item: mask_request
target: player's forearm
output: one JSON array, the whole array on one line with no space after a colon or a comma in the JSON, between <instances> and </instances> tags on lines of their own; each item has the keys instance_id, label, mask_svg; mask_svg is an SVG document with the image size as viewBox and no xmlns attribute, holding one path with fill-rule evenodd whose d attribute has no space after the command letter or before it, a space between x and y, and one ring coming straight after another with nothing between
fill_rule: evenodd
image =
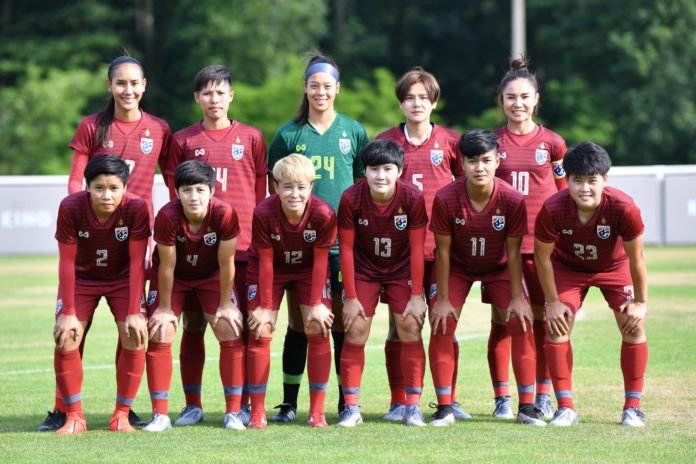
<instances>
[{"instance_id":1,"label":"player's forearm","mask_svg":"<svg viewBox=\"0 0 696 464\"><path fill-rule=\"evenodd\" d=\"M630 260L630 271L634 288L634 301L641 303L647 303L648 299L647 271L644 259L641 252L639 256Z\"/></svg>"},{"instance_id":2,"label":"player's forearm","mask_svg":"<svg viewBox=\"0 0 696 464\"><path fill-rule=\"evenodd\" d=\"M265 309L278 309L276 308L272 308L273 300L272 296L274 279L273 260L274 249L272 248L259 247L259 286L260 306Z\"/></svg>"},{"instance_id":3,"label":"player's forearm","mask_svg":"<svg viewBox=\"0 0 696 464\"><path fill-rule=\"evenodd\" d=\"M522 284L523 276L521 255L518 248L518 250L508 256L508 267L510 279L510 289L512 297L519 297L524 296L523 286Z\"/></svg>"},{"instance_id":4,"label":"player's forearm","mask_svg":"<svg viewBox=\"0 0 696 464\"><path fill-rule=\"evenodd\" d=\"M436 249L436 257L435 261L436 271L436 276L437 292L438 298L444 299L448 299L448 287L450 268L450 250L442 250Z\"/></svg>"},{"instance_id":5,"label":"player's forearm","mask_svg":"<svg viewBox=\"0 0 696 464\"><path fill-rule=\"evenodd\" d=\"M158 271L158 285L160 306L171 308L171 301L174 279L175 259L172 264L161 259Z\"/></svg>"},{"instance_id":6,"label":"player's forearm","mask_svg":"<svg viewBox=\"0 0 696 464\"><path fill-rule=\"evenodd\" d=\"M73 156L68 183L68 193L71 194L82 190L84 175L84 170L89 159L88 154L76 150L73 152Z\"/></svg>"},{"instance_id":7,"label":"player's forearm","mask_svg":"<svg viewBox=\"0 0 696 464\"><path fill-rule=\"evenodd\" d=\"M324 288L327 275L329 248L325 247L314 247L314 259L312 273L312 282L310 294L310 306L318 306L321 302Z\"/></svg>"},{"instance_id":8,"label":"player's forearm","mask_svg":"<svg viewBox=\"0 0 696 464\"><path fill-rule=\"evenodd\" d=\"M219 307L230 303L234 285L235 268L233 258L220 266L219 279L220 277L220 296Z\"/></svg>"},{"instance_id":9,"label":"player's forearm","mask_svg":"<svg viewBox=\"0 0 696 464\"><path fill-rule=\"evenodd\" d=\"M535 264L539 277L540 282L547 302L558 302L559 298L555 284L553 267L549 256L539 256L535 251Z\"/></svg>"},{"instance_id":10,"label":"player's forearm","mask_svg":"<svg viewBox=\"0 0 696 464\"><path fill-rule=\"evenodd\" d=\"M129 257L130 261L129 278L129 285L130 289L128 310L128 314L140 314L141 300L144 295L145 275L145 258L147 247L147 240L133 240L129 242Z\"/></svg>"},{"instance_id":11,"label":"player's forearm","mask_svg":"<svg viewBox=\"0 0 696 464\"><path fill-rule=\"evenodd\" d=\"M357 297L355 282L354 251L354 230L339 228L338 230L339 242L339 255L340 267L343 280L342 281L346 298L352 299Z\"/></svg>"},{"instance_id":12,"label":"player's forearm","mask_svg":"<svg viewBox=\"0 0 696 464\"><path fill-rule=\"evenodd\" d=\"M409 239L411 247L410 264L412 285L411 290L411 296L418 296L422 294L423 290L424 262L424 249L425 235L426 231L425 226L413 230L409 230Z\"/></svg>"},{"instance_id":13,"label":"player's forearm","mask_svg":"<svg viewBox=\"0 0 696 464\"><path fill-rule=\"evenodd\" d=\"M59 242L58 246L59 250L59 287L63 306L62 311L64 315L76 315L75 302L75 264L77 249L77 244L64 244Z\"/></svg>"}]
</instances>

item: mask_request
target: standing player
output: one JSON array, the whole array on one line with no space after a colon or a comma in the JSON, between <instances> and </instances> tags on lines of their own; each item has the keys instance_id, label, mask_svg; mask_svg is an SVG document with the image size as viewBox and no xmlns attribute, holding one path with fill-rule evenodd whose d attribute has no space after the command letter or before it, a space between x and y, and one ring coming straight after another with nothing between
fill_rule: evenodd
<instances>
[{"instance_id":1,"label":"standing player","mask_svg":"<svg viewBox=\"0 0 696 464\"><path fill-rule=\"evenodd\" d=\"M336 239L336 220L334 211L327 203L310 193L315 175L314 166L308 158L299 154L292 154L278 161L273 168L276 194L262 201L254 211L252 226L252 245L249 250L248 287L247 294L249 313L248 317L250 333L247 352L246 380L252 407L249 428L266 428L265 395L270 366L270 344L284 290L287 285L296 292L308 343L308 374L310 389L310 406L308 425L312 427L328 427L324 415L324 401L331 368L331 348L328 333L333 321L328 273L328 254Z\"/></svg>"},{"instance_id":2,"label":"standing player","mask_svg":"<svg viewBox=\"0 0 696 464\"><path fill-rule=\"evenodd\" d=\"M427 212L429 217L435 193L454 179L463 175L462 161L458 146L459 136L456 132L431 122L431 113L436 108L440 95L440 88L435 76L419 67L415 67L402 76L396 85L395 91L405 118L405 122L380 134L376 138L394 141L402 147L405 153L402 177L406 182L410 182L423 192ZM401 344L390 312L390 327L385 347L385 358L391 393L390 410L384 418L390 421L401 421L405 408L405 398L403 374L401 370ZM423 287L428 291L431 287L435 245L433 236L428 234L425 243L425 266ZM457 419L465 420L472 417L462 410L455 398L455 393L459 348L457 340L453 337L453 347L455 358L452 388L452 408Z\"/></svg>"},{"instance_id":3,"label":"standing player","mask_svg":"<svg viewBox=\"0 0 696 464\"><path fill-rule=\"evenodd\" d=\"M122 56L115 59L109 66L106 84L109 95L107 105L101 112L87 116L83 119L69 146L74 151L67 192L74 193L82 190L85 167L89 160L98 155L113 154L123 159L130 168L129 193L137 195L146 201L150 215L150 227L154 220L152 201L152 189L156 167L158 163L163 172L170 139L170 130L166 122L143 111L139 105L147 84L142 66L134 57ZM53 412L50 412L44 423L39 427L39 431L55 430L65 422L65 407L60 400L61 394L56 390L56 401ZM141 421L131 410L131 423L142 425L147 422Z\"/></svg>"},{"instance_id":4,"label":"standing player","mask_svg":"<svg viewBox=\"0 0 696 464\"><path fill-rule=\"evenodd\" d=\"M521 249L524 278L528 289L534 318L533 327L537 357L536 372L536 391L535 406L547 420L551 418L552 407L549 395L551 382L544 354L545 325L544 310L544 297L533 260L534 244L534 221L544 201L558 191L567 187L562 162L566 149L566 143L560 135L535 123L533 119L539 107L539 95L536 77L528 70L526 59L516 59L511 62L510 68L499 84L499 101L507 118L507 124L496 131L499 143L500 165L496 172L496 176L506 181L525 196L528 216L528 234L523 237ZM492 309L492 319L488 350L488 357L496 404L494 415L500 418L513 418L509 390L509 375L510 335L506 329L505 321L497 317L497 312Z\"/></svg>"},{"instance_id":5,"label":"standing player","mask_svg":"<svg viewBox=\"0 0 696 464\"><path fill-rule=\"evenodd\" d=\"M316 176L312 193L324 200L336 211L340 197L344 190L354 183L355 179L363 176L363 168L359 155L360 151L368 141L366 132L362 125L350 118L335 111L334 102L340 88L339 68L330 58L315 54L309 61L305 70L303 100L295 118L278 129L272 140L269 152L269 165L271 169L278 160L292 153L303 154L311 160L315 169ZM285 423L294 420L297 407L297 399L305 364L307 349L307 341L302 331L302 325L296 297L292 292L288 292L289 324L285 339L283 355L284 389L284 398L277 414L272 417L271 421ZM342 306L338 248L334 247L329 254L333 303L333 310L337 317L332 328L332 335L334 343L334 362L338 376L343 336L341 310ZM338 377L339 401L339 412L344 408L340 377Z\"/></svg>"},{"instance_id":6,"label":"standing player","mask_svg":"<svg viewBox=\"0 0 696 464\"><path fill-rule=\"evenodd\" d=\"M631 198L622 192L606 185L611 161L604 148L590 142L584 142L570 149L564 159L564 168L568 177L568 189L557 193L545 202L536 220L535 237L535 259L542 287L547 300L546 313L548 325L546 354L558 404L558 408L549 426L575 426L579 421L572 399L572 377L573 357L570 339L575 316L591 286L598 287L612 310L622 337L620 364L624 380L625 398L621 423L626 426L643 427L643 416L640 410L640 401L648 357L648 348L644 325L647 312L647 273L643 255L643 235L644 227L639 210Z\"/></svg>"},{"instance_id":7,"label":"standing player","mask_svg":"<svg viewBox=\"0 0 696 464\"><path fill-rule=\"evenodd\" d=\"M232 206L237 213L240 227L235 256L235 289L238 295L244 295L246 290L247 250L250 244L253 209L266 195L267 177L266 147L260 130L228 117L228 110L234 96L230 72L222 65L211 65L202 69L194 78L194 98L201 108L203 120L174 134L168 161L167 173L171 176L178 165L184 161L196 159L214 166L216 186L214 196ZM189 298L184 305L184 328L180 350L180 365L182 381L186 399L186 405L175 425L192 425L203 420L204 416L201 399L201 387L205 357L205 346L204 337L206 322L197 300ZM246 316L246 301L243 297L239 302L239 308ZM243 400L243 421L248 424L248 411ZM172 188L169 195L173 199L176 195Z\"/></svg>"},{"instance_id":8,"label":"standing player","mask_svg":"<svg viewBox=\"0 0 696 464\"><path fill-rule=\"evenodd\" d=\"M124 161L114 156L99 156L90 160L85 169L87 190L68 195L60 204L56 234L59 250L59 286L56 310L54 367L57 382L67 414L66 423L55 433L62 434L78 434L86 431L86 422L82 410L81 393L83 374L81 354L79 348L86 329L102 296L106 298L115 320L123 349L118 359L116 371L117 386L116 407L109 425L111 430L121 432L135 431L128 421L130 406L139 388L145 361L144 343L147 336L144 307L145 254L150 233L148 209L144 199L124 191L129 175L129 167Z\"/></svg>"},{"instance_id":9,"label":"standing player","mask_svg":"<svg viewBox=\"0 0 696 464\"><path fill-rule=\"evenodd\" d=\"M361 153L366 179L347 189L341 197L338 217L341 267L346 298L343 315L346 337L341 359L341 375L346 406L340 415L338 426L351 428L363 422L359 409L360 387L365 361L365 349L381 288L387 297L402 347L400 360L404 377L405 409L402 415L404 426L425 426L419 407L425 369L425 355L421 334L426 311L423 293L424 246L427 217L423 194L416 188L398 179L402 172L404 153L399 145L389 140L377 140L368 144Z\"/></svg>"},{"instance_id":10,"label":"standing player","mask_svg":"<svg viewBox=\"0 0 696 464\"><path fill-rule=\"evenodd\" d=\"M464 161L465 177L441 189L435 197L430 228L435 233L437 294L431 301L430 321L432 330L429 349L430 366L438 400L438 410L433 416L432 426L446 426L454 423L454 415L450 407L453 357L451 340L470 288L475 281L481 281L483 302L492 304L500 319L504 321L512 339L512 359L520 400L517 422L532 425L546 425L533 406L535 353L533 336L531 330L532 314L524 292L520 247L522 237L527 231L525 202L523 196L507 184L495 178L495 170L499 164L497 138L493 132L477 129L464 133L459 144Z\"/></svg>"},{"instance_id":11,"label":"standing player","mask_svg":"<svg viewBox=\"0 0 696 464\"><path fill-rule=\"evenodd\" d=\"M160 210L155 221L154 237L157 244L154 256L149 296L150 316L148 324L150 339L147 352L148 382L153 409L153 420L142 430L152 432L160 432L172 428L168 413L168 396L172 373L172 357L171 348L179 318L187 295L193 295L205 312L205 317L220 342L220 375L226 400L225 429L244 429L240 412L240 404L244 373L244 344L241 338L244 318L234 302L238 301L234 294L234 260L237 237L240 231L236 213L230 205L213 197L216 173L211 166L196 160L189 160L176 167L174 178L177 199L171 201Z\"/></svg>"}]
</instances>

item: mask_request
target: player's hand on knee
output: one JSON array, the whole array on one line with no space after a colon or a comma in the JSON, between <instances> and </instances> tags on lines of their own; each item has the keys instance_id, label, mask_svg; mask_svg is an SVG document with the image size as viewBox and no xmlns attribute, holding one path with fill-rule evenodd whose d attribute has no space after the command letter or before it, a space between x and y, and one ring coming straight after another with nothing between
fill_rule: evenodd
<instances>
[{"instance_id":1,"label":"player's hand on knee","mask_svg":"<svg viewBox=\"0 0 696 464\"><path fill-rule=\"evenodd\" d=\"M171 309L159 306L150 317L147 324L150 339L158 343L164 342L167 327L171 322L176 332L179 323L178 319Z\"/></svg>"},{"instance_id":2,"label":"player's hand on knee","mask_svg":"<svg viewBox=\"0 0 696 464\"><path fill-rule=\"evenodd\" d=\"M81 334L82 326L75 315L70 315L62 314L56 321L53 332L53 337L56 345L60 350L64 347L66 340L70 339L74 342L77 342Z\"/></svg>"},{"instance_id":3,"label":"player's hand on knee","mask_svg":"<svg viewBox=\"0 0 696 464\"><path fill-rule=\"evenodd\" d=\"M648 308L646 302L638 302L631 300L621 305L620 308L621 312L627 316L620 328L621 333L626 335L633 334L640 330L642 323L646 317Z\"/></svg>"},{"instance_id":4,"label":"player's hand on knee","mask_svg":"<svg viewBox=\"0 0 696 464\"><path fill-rule=\"evenodd\" d=\"M232 329L235 337L239 337L243 329L243 318L241 312L232 302L219 307L218 308L214 316L212 323L213 328L216 328L220 320L226 321Z\"/></svg>"},{"instance_id":5,"label":"player's hand on knee","mask_svg":"<svg viewBox=\"0 0 696 464\"><path fill-rule=\"evenodd\" d=\"M558 337L568 335L570 326L568 320L573 314L572 310L566 305L559 301L548 302L546 306L546 315L548 328L551 335Z\"/></svg>"},{"instance_id":6,"label":"player's hand on knee","mask_svg":"<svg viewBox=\"0 0 696 464\"><path fill-rule=\"evenodd\" d=\"M533 323L533 315L531 307L526 299L521 295L511 297L511 300L506 312L506 317L505 321L508 322L510 318L513 314L519 319L523 332L527 332L527 323L531 327Z\"/></svg>"},{"instance_id":7,"label":"player's hand on knee","mask_svg":"<svg viewBox=\"0 0 696 464\"><path fill-rule=\"evenodd\" d=\"M323 336L326 337L332 325L333 325L334 315L324 304L321 303L316 306L306 306L307 309L306 326L309 327L313 321L320 326Z\"/></svg>"},{"instance_id":8,"label":"player's hand on knee","mask_svg":"<svg viewBox=\"0 0 696 464\"><path fill-rule=\"evenodd\" d=\"M262 334L263 326L267 324L271 326L271 331L275 331L275 319L273 316L273 311L270 309L259 307L254 310L249 312L248 318L249 328L258 340Z\"/></svg>"},{"instance_id":9,"label":"player's hand on knee","mask_svg":"<svg viewBox=\"0 0 696 464\"><path fill-rule=\"evenodd\" d=\"M358 317L362 317L364 321L368 319L365 312L363 306L357 298L348 298L344 304L342 316L343 314L344 329L347 333L351 328L353 324Z\"/></svg>"},{"instance_id":10,"label":"player's hand on knee","mask_svg":"<svg viewBox=\"0 0 696 464\"><path fill-rule=\"evenodd\" d=\"M134 339L139 347L144 345L148 337L148 333L147 324L143 315L139 314L130 314L125 317L124 328L126 337Z\"/></svg>"},{"instance_id":11,"label":"player's hand on knee","mask_svg":"<svg viewBox=\"0 0 696 464\"><path fill-rule=\"evenodd\" d=\"M404 311L401 315L401 319L404 320L410 315L417 321L419 328L423 327L427 311L427 307L423 298L422 295L412 295L409 300Z\"/></svg>"},{"instance_id":12,"label":"player's hand on knee","mask_svg":"<svg viewBox=\"0 0 696 464\"><path fill-rule=\"evenodd\" d=\"M451 304L447 298L438 297L438 299L430 312L430 320L432 331L435 332L438 330L438 326L440 326L442 335L446 333L446 326L448 317L451 316L458 322L458 316L455 309Z\"/></svg>"}]
</instances>

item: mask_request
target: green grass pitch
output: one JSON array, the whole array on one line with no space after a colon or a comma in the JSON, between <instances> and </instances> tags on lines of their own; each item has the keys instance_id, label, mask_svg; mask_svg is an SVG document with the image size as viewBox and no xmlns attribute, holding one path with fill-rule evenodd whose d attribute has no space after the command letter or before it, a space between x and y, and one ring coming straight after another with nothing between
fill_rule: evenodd
<instances>
[{"instance_id":1,"label":"green grass pitch","mask_svg":"<svg viewBox=\"0 0 696 464\"><path fill-rule=\"evenodd\" d=\"M223 431L224 402L217 367L218 346L210 330L207 338L207 361L202 395L207 418L203 424L160 434L117 434L107 431L115 396L114 353L117 333L107 308L101 305L87 339L83 399L89 432L80 436L64 437L35 432L53 403L52 342L53 312L57 279L56 257L0 257L0 454L2 462L269 462L273 463L354 462L572 462L587 463L696 462L696 266L696 247L647 248L650 291L647 329L651 353L642 404L647 426L643 429L631 429L618 426L623 398L623 385L619 365L620 338L612 316L598 292L591 291L584 308L585 318L577 324L572 338L575 354L574 396L581 421L579 427L564 429L526 427L491 418L493 403L486 358L489 309L480 303L477 289L471 294L458 327L461 350L457 398L475 419L446 428L408 428L381 421L388 406L389 394L384 366L383 344L386 331L385 308L379 308L367 350L361 402L366 424L355 429L311 429L305 426L308 404L306 376L301 390L298 423L287 426L270 425L267 431ZM281 352L286 322L282 315L273 344L267 407L282 402ZM184 403L176 364L170 400L173 418ZM333 373L327 400L328 422L336 424L336 385ZM145 378L133 408L144 416L149 415L149 402ZM426 371L423 410L429 416L427 404L435 399L430 373Z\"/></svg>"}]
</instances>

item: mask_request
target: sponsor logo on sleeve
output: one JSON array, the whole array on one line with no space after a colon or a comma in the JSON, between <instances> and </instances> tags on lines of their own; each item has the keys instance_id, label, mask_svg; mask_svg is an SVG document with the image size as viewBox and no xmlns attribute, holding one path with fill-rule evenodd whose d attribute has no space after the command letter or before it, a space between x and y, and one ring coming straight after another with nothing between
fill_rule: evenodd
<instances>
[{"instance_id":1,"label":"sponsor logo on sleeve","mask_svg":"<svg viewBox=\"0 0 696 464\"><path fill-rule=\"evenodd\" d=\"M280 241L281 239L280 234L275 234L271 233L270 237L272 241L273 240Z\"/></svg>"},{"instance_id":2,"label":"sponsor logo on sleeve","mask_svg":"<svg viewBox=\"0 0 696 464\"><path fill-rule=\"evenodd\" d=\"M196 157L205 156L206 152L205 153L205 148L201 148L199 149L195 149L194 152L194 156Z\"/></svg>"},{"instance_id":3,"label":"sponsor logo on sleeve","mask_svg":"<svg viewBox=\"0 0 696 464\"><path fill-rule=\"evenodd\" d=\"M465 226L465 218L455 218L455 224L458 225Z\"/></svg>"},{"instance_id":4,"label":"sponsor logo on sleeve","mask_svg":"<svg viewBox=\"0 0 696 464\"><path fill-rule=\"evenodd\" d=\"M82 231L78 231L78 237L81 238L89 238L89 231L84 232Z\"/></svg>"},{"instance_id":5,"label":"sponsor logo on sleeve","mask_svg":"<svg viewBox=\"0 0 696 464\"><path fill-rule=\"evenodd\" d=\"M185 242L185 236L180 234L177 234L176 239L181 242Z\"/></svg>"},{"instance_id":6,"label":"sponsor logo on sleeve","mask_svg":"<svg viewBox=\"0 0 696 464\"><path fill-rule=\"evenodd\" d=\"M501 152L503 153L499 153L498 156L499 159L506 159L507 157L507 153L505 152Z\"/></svg>"},{"instance_id":7,"label":"sponsor logo on sleeve","mask_svg":"<svg viewBox=\"0 0 696 464\"><path fill-rule=\"evenodd\" d=\"M127 225L123 227L118 227L114 229L116 239L119 241L125 241L128 237L129 234Z\"/></svg>"},{"instance_id":8,"label":"sponsor logo on sleeve","mask_svg":"<svg viewBox=\"0 0 696 464\"><path fill-rule=\"evenodd\" d=\"M492 217L492 224L493 228L497 231L502 231L505 226L505 216L501 216L495 215L493 216Z\"/></svg>"},{"instance_id":9,"label":"sponsor logo on sleeve","mask_svg":"<svg viewBox=\"0 0 696 464\"><path fill-rule=\"evenodd\" d=\"M573 234L573 230L571 229L562 229L562 233L566 235L571 235Z\"/></svg>"},{"instance_id":10,"label":"sponsor logo on sleeve","mask_svg":"<svg viewBox=\"0 0 696 464\"><path fill-rule=\"evenodd\" d=\"M609 238L611 233L610 226L608 225L597 225L597 233L598 237L604 240L608 239Z\"/></svg>"},{"instance_id":11,"label":"sponsor logo on sleeve","mask_svg":"<svg viewBox=\"0 0 696 464\"><path fill-rule=\"evenodd\" d=\"M362 219L358 218L358 223L359 225L368 226L368 219Z\"/></svg>"}]
</instances>

